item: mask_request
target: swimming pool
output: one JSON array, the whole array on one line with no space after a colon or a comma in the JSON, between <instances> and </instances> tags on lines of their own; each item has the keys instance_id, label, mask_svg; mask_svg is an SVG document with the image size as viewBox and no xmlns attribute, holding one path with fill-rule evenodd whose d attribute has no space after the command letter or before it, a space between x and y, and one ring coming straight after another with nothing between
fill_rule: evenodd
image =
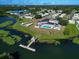
<instances>
[{"instance_id":1,"label":"swimming pool","mask_svg":"<svg viewBox=\"0 0 79 59\"><path fill-rule=\"evenodd\" d=\"M40 26L40 28L49 29L55 28L54 27L54 25L48 24L44 24Z\"/></svg>"}]
</instances>

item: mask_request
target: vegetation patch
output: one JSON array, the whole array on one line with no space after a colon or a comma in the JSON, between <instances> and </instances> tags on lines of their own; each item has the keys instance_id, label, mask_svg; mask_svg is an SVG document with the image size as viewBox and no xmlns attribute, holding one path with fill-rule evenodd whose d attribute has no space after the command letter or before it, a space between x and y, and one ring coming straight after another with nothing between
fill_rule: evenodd
<instances>
[{"instance_id":1,"label":"vegetation patch","mask_svg":"<svg viewBox=\"0 0 79 59\"><path fill-rule=\"evenodd\" d=\"M78 44L79 44L79 37L78 39L77 37L73 39L73 43Z\"/></svg>"},{"instance_id":2,"label":"vegetation patch","mask_svg":"<svg viewBox=\"0 0 79 59\"><path fill-rule=\"evenodd\" d=\"M75 27L77 26L73 24L69 24L65 27L64 34L65 35L68 37L71 37L75 36L79 34L79 30Z\"/></svg>"},{"instance_id":3,"label":"vegetation patch","mask_svg":"<svg viewBox=\"0 0 79 59\"><path fill-rule=\"evenodd\" d=\"M4 22L0 24L0 28L7 26L13 23L11 22L13 21L8 21Z\"/></svg>"},{"instance_id":4,"label":"vegetation patch","mask_svg":"<svg viewBox=\"0 0 79 59\"><path fill-rule=\"evenodd\" d=\"M17 35L11 35L9 31L0 30L0 36L3 41L8 44L11 45L15 44L15 43L20 41L21 39L21 37Z\"/></svg>"}]
</instances>

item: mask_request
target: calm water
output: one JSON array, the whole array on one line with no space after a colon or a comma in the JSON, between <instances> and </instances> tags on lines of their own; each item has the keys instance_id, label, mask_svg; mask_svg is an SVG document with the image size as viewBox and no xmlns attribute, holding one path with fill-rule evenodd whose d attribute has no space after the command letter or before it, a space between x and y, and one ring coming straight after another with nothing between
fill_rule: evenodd
<instances>
[{"instance_id":1,"label":"calm water","mask_svg":"<svg viewBox=\"0 0 79 59\"><path fill-rule=\"evenodd\" d=\"M13 24L17 21L13 18L12 18L5 16L1 16L0 19L0 23L2 23L8 21L13 21Z\"/></svg>"},{"instance_id":2,"label":"calm water","mask_svg":"<svg viewBox=\"0 0 79 59\"><path fill-rule=\"evenodd\" d=\"M19 43L23 43L23 44L30 38L26 38L24 35L26 34L13 29L4 29L2 30L10 31L11 35L12 34L20 35L22 38L22 40L14 45L15 46L9 46L5 43L0 40L0 52L6 52L4 51L9 52L14 52L18 51L20 55L20 59L79 59L79 45L76 45L72 43L72 42L68 40L69 41L64 41L62 42L61 40L61 45L56 46L52 44L40 43L35 43L31 46L37 49L37 51L35 53L22 48L18 46Z\"/></svg>"},{"instance_id":3,"label":"calm water","mask_svg":"<svg viewBox=\"0 0 79 59\"><path fill-rule=\"evenodd\" d=\"M18 51L20 55L20 59L79 59L79 45L75 45L71 43L64 45L63 44L61 45L56 46L48 44L38 43L37 43L33 45L35 49L36 47L37 51L34 53L35 52L31 52L25 49L21 48L16 45L11 47L7 46L7 45L0 42L0 51L5 51L9 52Z\"/></svg>"}]
</instances>

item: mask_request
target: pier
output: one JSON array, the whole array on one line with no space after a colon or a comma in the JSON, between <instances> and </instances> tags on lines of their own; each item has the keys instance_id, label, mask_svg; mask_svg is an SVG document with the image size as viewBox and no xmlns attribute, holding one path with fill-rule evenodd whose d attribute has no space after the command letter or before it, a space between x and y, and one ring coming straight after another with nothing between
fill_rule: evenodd
<instances>
[{"instance_id":1,"label":"pier","mask_svg":"<svg viewBox=\"0 0 79 59\"><path fill-rule=\"evenodd\" d=\"M32 36L31 41L27 46L22 44L18 45L21 47L29 50L33 52L37 51L36 50L36 49L29 47L33 44L31 43L34 43L36 39L37 38L33 37Z\"/></svg>"}]
</instances>

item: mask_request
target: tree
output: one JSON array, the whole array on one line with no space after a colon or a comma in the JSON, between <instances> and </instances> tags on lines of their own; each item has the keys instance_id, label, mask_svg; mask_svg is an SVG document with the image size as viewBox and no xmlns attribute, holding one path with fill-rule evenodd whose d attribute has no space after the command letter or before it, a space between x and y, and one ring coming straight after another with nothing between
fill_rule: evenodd
<instances>
[{"instance_id":1,"label":"tree","mask_svg":"<svg viewBox=\"0 0 79 59\"><path fill-rule=\"evenodd\" d=\"M68 20L60 20L59 23L61 25L66 26L68 24Z\"/></svg>"},{"instance_id":2,"label":"tree","mask_svg":"<svg viewBox=\"0 0 79 59\"><path fill-rule=\"evenodd\" d=\"M42 16L40 15L35 15L35 18L38 19L42 18Z\"/></svg>"},{"instance_id":3,"label":"tree","mask_svg":"<svg viewBox=\"0 0 79 59\"><path fill-rule=\"evenodd\" d=\"M60 25L65 26L68 24L68 20L63 20L62 18L58 17L57 20L58 20Z\"/></svg>"},{"instance_id":4,"label":"tree","mask_svg":"<svg viewBox=\"0 0 79 59\"><path fill-rule=\"evenodd\" d=\"M63 33L65 35L69 35L70 34L68 29L65 29Z\"/></svg>"}]
</instances>

